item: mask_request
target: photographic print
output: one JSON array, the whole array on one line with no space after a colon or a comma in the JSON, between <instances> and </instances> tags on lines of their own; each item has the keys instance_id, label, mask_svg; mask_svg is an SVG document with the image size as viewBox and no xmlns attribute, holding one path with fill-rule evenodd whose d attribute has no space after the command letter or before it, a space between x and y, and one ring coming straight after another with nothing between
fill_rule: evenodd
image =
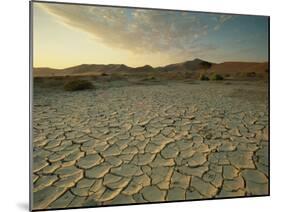
<instances>
[{"instance_id":1,"label":"photographic print","mask_svg":"<svg viewBox=\"0 0 281 212\"><path fill-rule=\"evenodd\" d=\"M229 14L95 5L31 1L31 70L30 74L31 106L31 153L31 210L40 210L123 205L242 197L269 196L269 16Z\"/></svg>"}]
</instances>

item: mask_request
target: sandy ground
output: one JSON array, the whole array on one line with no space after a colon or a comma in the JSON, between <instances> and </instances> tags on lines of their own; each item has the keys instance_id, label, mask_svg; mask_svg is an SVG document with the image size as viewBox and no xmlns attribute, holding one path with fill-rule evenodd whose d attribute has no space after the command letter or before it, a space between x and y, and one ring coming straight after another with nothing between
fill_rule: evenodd
<instances>
[{"instance_id":1,"label":"sandy ground","mask_svg":"<svg viewBox=\"0 0 281 212\"><path fill-rule=\"evenodd\" d=\"M47 89L35 87L34 94L33 123L33 183L34 209L74 207L183 200L260 195L268 195L268 121L267 84L263 82L201 82L197 81L183 82L174 81L146 82L135 85L122 81L96 84L99 89L73 92L66 92L61 89Z\"/></svg>"}]
</instances>

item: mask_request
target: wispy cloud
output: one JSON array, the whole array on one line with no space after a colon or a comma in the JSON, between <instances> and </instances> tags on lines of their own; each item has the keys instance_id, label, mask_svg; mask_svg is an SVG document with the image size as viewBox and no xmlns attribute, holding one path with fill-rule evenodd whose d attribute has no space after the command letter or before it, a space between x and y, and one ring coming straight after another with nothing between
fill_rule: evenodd
<instances>
[{"instance_id":1,"label":"wispy cloud","mask_svg":"<svg viewBox=\"0 0 281 212\"><path fill-rule=\"evenodd\" d=\"M231 16L225 15L220 15L204 14L204 19L201 14L197 14L186 12L173 12L157 10L149 10L122 8L96 7L55 4L41 4L41 7L49 13L56 17L59 22L86 32L102 43L113 48L125 49L137 53L170 51L179 52L191 51L191 46L199 40L202 36L206 36L210 28L207 22L208 16L213 17L217 28L227 21L231 19Z\"/></svg>"},{"instance_id":2,"label":"wispy cloud","mask_svg":"<svg viewBox=\"0 0 281 212\"><path fill-rule=\"evenodd\" d=\"M213 29L216 31L218 31L224 23L234 18L234 16L230 15L218 15L220 16L216 16L215 19L217 23L216 24Z\"/></svg>"}]
</instances>

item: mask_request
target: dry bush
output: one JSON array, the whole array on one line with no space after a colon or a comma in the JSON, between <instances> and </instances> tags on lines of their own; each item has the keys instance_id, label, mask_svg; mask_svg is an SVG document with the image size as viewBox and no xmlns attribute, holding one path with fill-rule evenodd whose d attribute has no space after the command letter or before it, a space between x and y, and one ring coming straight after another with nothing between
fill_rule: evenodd
<instances>
[{"instance_id":1,"label":"dry bush","mask_svg":"<svg viewBox=\"0 0 281 212\"><path fill-rule=\"evenodd\" d=\"M142 81L152 81L156 80L156 77L152 76L148 76L148 77L142 79Z\"/></svg>"},{"instance_id":2,"label":"dry bush","mask_svg":"<svg viewBox=\"0 0 281 212\"><path fill-rule=\"evenodd\" d=\"M254 72L250 72L245 75L248 77L256 77L257 74Z\"/></svg>"},{"instance_id":3,"label":"dry bush","mask_svg":"<svg viewBox=\"0 0 281 212\"><path fill-rule=\"evenodd\" d=\"M199 79L200 80L204 81L208 81L209 79L209 77L203 74L200 74Z\"/></svg>"},{"instance_id":4,"label":"dry bush","mask_svg":"<svg viewBox=\"0 0 281 212\"><path fill-rule=\"evenodd\" d=\"M211 80L224 80L224 77L222 75L218 74L214 74L211 76Z\"/></svg>"},{"instance_id":5,"label":"dry bush","mask_svg":"<svg viewBox=\"0 0 281 212\"><path fill-rule=\"evenodd\" d=\"M64 90L69 91L76 91L80 90L93 89L94 87L92 83L90 81L78 79L79 80L74 80L66 82L64 85Z\"/></svg>"}]
</instances>

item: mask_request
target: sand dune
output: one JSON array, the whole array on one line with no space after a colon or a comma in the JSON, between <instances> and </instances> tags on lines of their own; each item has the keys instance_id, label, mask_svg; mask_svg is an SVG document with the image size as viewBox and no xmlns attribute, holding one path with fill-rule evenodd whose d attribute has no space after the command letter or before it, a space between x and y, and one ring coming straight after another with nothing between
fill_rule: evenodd
<instances>
[{"instance_id":1,"label":"sand dune","mask_svg":"<svg viewBox=\"0 0 281 212\"><path fill-rule=\"evenodd\" d=\"M268 63L266 62L262 63L250 62L222 62L224 63L217 64L213 64L211 68L210 67L210 71L215 71L219 73L233 73L242 72L247 73L252 72L261 73L266 72L266 71L268 68Z\"/></svg>"},{"instance_id":2,"label":"sand dune","mask_svg":"<svg viewBox=\"0 0 281 212\"><path fill-rule=\"evenodd\" d=\"M268 68L268 63L266 62L261 63L253 62L225 62L217 64L206 61L199 59L194 59L194 60L181 63L171 64L166 66L153 68L152 66L147 65L140 67L135 68L127 66L123 64L84 64L63 69L41 68L34 68L33 73L33 77L41 77L64 76L92 76L104 74L126 74L149 73L170 73L175 72L172 74L191 73L194 77L203 72L207 74L217 73L226 76L230 76L234 77L241 76L248 76L254 77L256 76L265 78L267 76Z\"/></svg>"}]
</instances>

